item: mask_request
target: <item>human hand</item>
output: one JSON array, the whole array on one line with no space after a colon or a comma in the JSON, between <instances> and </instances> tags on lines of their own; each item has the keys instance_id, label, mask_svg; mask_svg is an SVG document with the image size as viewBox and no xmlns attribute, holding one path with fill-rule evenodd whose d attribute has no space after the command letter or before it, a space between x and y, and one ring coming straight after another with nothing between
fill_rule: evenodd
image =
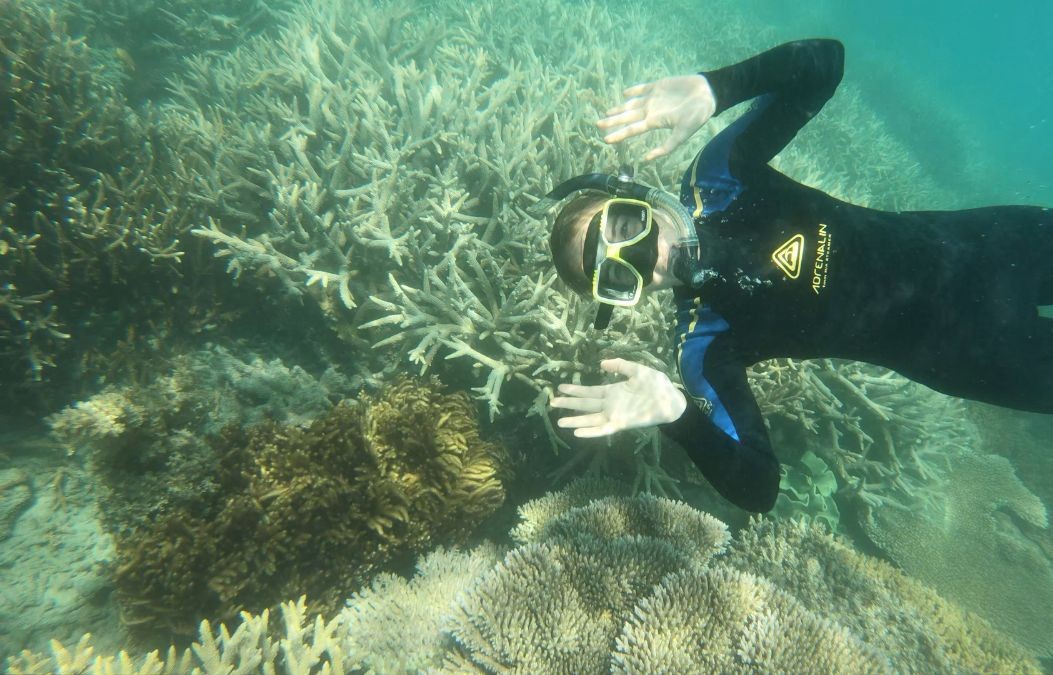
<instances>
[{"instance_id":1,"label":"human hand","mask_svg":"<svg viewBox=\"0 0 1053 675\"><path fill-rule=\"evenodd\" d=\"M622 375L629 379L605 385L587 386L564 384L559 386L559 392L565 395L551 399L551 407L588 413L584 415L560 417L557 424L562 428L573 428L575 437L588 438L610 435L621 430L658 425L678 419L686 407L686 399L665 374L649 367L621 359L609 359L601 362L601 368L607 372Z\"/></svg>"},{"instance_id":2,"label":"human hand","mask_svg":"<svg viewBox=\"0 0 1053 675\"><path fill-rule=\"evenodd\" d=\"M613 144L655 129L666 128L673 130L664 143L648 152L644 159L650 160L669 154L705 124L714 113L716 104L714 95L706 77L697 75L671 77L627 88L623 93L627 99L624 103L606 112L605 117L596 123L601 130L612 130L604 138L605 142Z\"/></svg>"}]
</instances>

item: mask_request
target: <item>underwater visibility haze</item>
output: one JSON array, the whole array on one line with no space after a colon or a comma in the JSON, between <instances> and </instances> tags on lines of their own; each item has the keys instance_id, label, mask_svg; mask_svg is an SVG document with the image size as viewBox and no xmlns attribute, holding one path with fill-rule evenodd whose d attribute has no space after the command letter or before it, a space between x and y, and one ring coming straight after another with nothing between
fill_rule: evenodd
<instances>
[{"instance_id":1,"label":"underwater visibility haze","mask_svg":"<svg viewBox=\"0 0 1053 675\"><path fill-rule=\"evenodd\" d=\"M6 672L1050 672L1053 668L1053 418L946 396L874 365L833 359L763 361L748 368L749 382L783 471L772 512L754 517L720 497L680 447L650 428L581 440L559 428L549 405L558 385L604 383L599 361L623 357L676 379L669 292L652 293L598 331L594 303L574 294L555 272L548 244L551 224L527 210L564 178L634 165L637 180L675 193L694 155L742 111L722 112L668 157L644 163L653 136L608 146L595 124L630 85L730 65L789 40L829 37L845 43L845 75L835 95L771 164L792 178L848 202L890 211L963 209L996 204L1053 205L1049 123L1053 58L1047 8L962 9L949 2L847 8L847 3L703 2L258 0L0 0L0 661Z\"/></svg>"}]
</instances>

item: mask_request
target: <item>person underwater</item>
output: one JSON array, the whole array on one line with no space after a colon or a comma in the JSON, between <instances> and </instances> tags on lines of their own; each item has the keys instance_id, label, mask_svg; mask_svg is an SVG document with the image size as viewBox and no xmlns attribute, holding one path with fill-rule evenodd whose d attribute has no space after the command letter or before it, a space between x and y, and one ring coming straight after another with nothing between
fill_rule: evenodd
<instances>
[{"instance_id":1,"label":"person underwater","mask_svg":"<svg viewBox=\"0 0 1053 675\"><path fill-rule=\"evenodd\" d=\"M611 144L661 128L672 130L666 142L647 153L647 161L672 152L715 115L750 99L753 106L703 147L683 174L679 197L633 182L631 175L588 174L563 182L530 210L538 218L560 205L549 241L558 274L571 289L598 302L597 327L605 328L613 311L633 307L648 291L671 288L676 305L675 357L684 391L658 370L622 359L603 360L601 369L624 379L600 386L562 385L550 405L565 412L557 423L580 437L604 436L626 429L657 425L686 450L708 480L727 500L748 511L765 512L775 505L781 474L758 406L747 383L746 367L775 357L851 359L885 367L943 393L1022 410L1053 414L1053 212L1037 206L1002 206L956 211L887 212L850 204L792 180L767 164L834 94L843 74L844 48L838 40L818 39L786 43L734 65L693 75L666 78L626 89L626 101L597 122Z\"/></svg>"}]
</instances>

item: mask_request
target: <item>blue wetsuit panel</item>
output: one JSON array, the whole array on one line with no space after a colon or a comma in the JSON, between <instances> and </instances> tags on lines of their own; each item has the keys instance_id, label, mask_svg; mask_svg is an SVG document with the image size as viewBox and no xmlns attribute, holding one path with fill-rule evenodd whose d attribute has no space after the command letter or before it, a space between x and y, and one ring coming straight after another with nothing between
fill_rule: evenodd
<instances>
[{"instance_id":1,"label":"blue wetsuit panel","mask_svg":"<svg viewBox=\"0 0 1053 675\"><path fill-rule=\"evenodd\" d=\"M711 405L710 418L719 429L737 442L741 439L727 408L714 388L705 376L705 361L708 349L716 338L730 328L728 322L709 307L695 304L694 298L679 301L676 345L678 350L677 361L682 381L689 395L698 403Z\"/></svg>"}]
</instances>

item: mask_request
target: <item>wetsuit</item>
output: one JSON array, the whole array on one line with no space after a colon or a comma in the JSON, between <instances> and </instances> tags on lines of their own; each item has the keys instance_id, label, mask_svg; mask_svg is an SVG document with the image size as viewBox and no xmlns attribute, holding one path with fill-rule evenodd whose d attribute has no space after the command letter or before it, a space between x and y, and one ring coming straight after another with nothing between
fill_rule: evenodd
<instances>
[{"instance_id":1,"label":"wetsuit","mask_svg":"<svg viewBox=\"0 0 1053 675\"><path fill-rule=\"evenodd\" d=\"M1036 207L995 207L952 212L885 212L849 204L796 182L766 164L832 96L843 73L843 45L831 39L788 43L731 67L704 73L714 92L718 112L754 98L753 107L703 147L684 175L680 200L694 214L704 263L720 274L697 291L677 291L676 350L680 374L691 400L683 417L662 429L686 449L707 478L728 500L750 511L771 509L778 493L779 469L757 404L747 384L746 367L774 357L851 359L883 366L944 393L1026 410L1053 412L1053 321L1040 306L1053 304L1053 210Z\"/></svg>"}]
</instances>

